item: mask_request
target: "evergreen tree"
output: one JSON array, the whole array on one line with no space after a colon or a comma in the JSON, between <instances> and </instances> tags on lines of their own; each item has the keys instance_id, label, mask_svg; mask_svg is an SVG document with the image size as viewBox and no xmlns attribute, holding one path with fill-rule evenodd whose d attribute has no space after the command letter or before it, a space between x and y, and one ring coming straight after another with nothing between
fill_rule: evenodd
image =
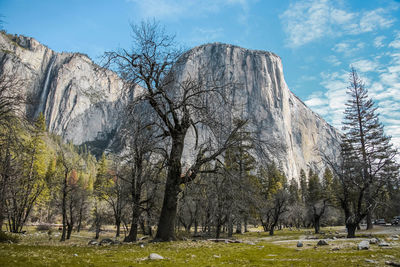
<instances>
[{"instance_id":1,"label":"evergreen tree","mask_svg":"<svg viewBox=\"0 0 400 267\"><path fill-rule=\"evenodd\" d=\"M350 71L350 84L347 93L350 97L346 104L344 116L343 127L344 135L342 147L342 154L344 162L344 169L339 177L344 195L341 195L340 199L342 207L345 211L346 223L349 237L354 237L356 228L362 219L367 218L368 229L372 227L371 214L378 203L377 198L381 192L387 176L384 171L386 166L393 165L396 152L393 148L389 137L384 134L383 125L380 123L374 102L368 96L368 92L359 76L354 68Z\"/></svg>"}]
</instances>

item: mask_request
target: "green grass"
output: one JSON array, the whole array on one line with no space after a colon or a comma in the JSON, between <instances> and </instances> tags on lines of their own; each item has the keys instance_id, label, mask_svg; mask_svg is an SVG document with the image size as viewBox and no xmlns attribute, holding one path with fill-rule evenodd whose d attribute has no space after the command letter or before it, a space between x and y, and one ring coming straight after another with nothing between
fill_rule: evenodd
<instances>
[{"instance_id":1,"label":"green grass","mask_svg":"<svg viewBox=\"0 0 400 267\"><path fill-rule=\"evenodd\" d=\"M61 244L55 236L50 241L46 233L34 234L21 237L21 242L17 244L0 244L0 266L134 266L144 265L161 266L219 266L224 265L237 266L367 266L384 265L386 260L400 262L400 241L389 241L394 245L390 248L381 248L376 245L372 245L369 251L358 251L356 247L359 240L349 241L350 240L331 241L329 246L316 247L317 240L305 240L303 248L296 248L297 239L305 236L306 231L291 231L285 230L276 232L276 236L270 239L266 233L257 233L253 232L235 236L239 239L255 241L256 245L252 245L244 243L235 244L216 243L204 240L195 241L183 241L159 243L146 243L143 248L138 244L129 244L105 246L92 246L86 245L94 233L84 232L79 234L75 233L72 239ZM164 257L164 260L152 261L147 259L150 253L157 253ZM376 263L367 263L364 259L373 259ZM340 250L331 250L336 247L340 247Z\"/></svg>"}]
</instances>

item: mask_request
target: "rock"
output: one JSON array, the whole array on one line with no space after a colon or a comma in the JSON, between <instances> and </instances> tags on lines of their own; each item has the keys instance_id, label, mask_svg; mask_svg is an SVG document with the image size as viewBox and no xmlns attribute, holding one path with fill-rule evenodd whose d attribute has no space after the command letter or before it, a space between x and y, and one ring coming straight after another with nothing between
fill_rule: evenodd
<instances>
[{"instance_id":1,"label":"rock","mask_svg":"<svg viewBox=\"0 0 400 267\"><path fill-rule=\"evenodd\" d=\"M332 240L336 240L337 239L334 235L332 238Z\"/></svg>"},{"instance_id":2,"label":"rock","mask_svg":"<svg viewBox=\"0 0 400 267\"><path fill-rule=\"evenodd\" d=\"M153 260L162 260L165 258L160 255L156 253L151 253L148 258L148 259Z\"/></svg>"},{"instance_id":3,"label":"rock","mask_svg":"<svg viewBox=\"0 0 400 267\"><path fill-rule=\"evenodd\" d=\"M341 249L338 247L334 247L336 248L332 248L332 251L339 251Z\"/></svg>"},{"instance_id":4,"label":"rock","mask_svg":"<svg viewBox=\"0 0 400 267\"><path fill-rule=\"evenodd\" d=\"M400 262L386 261L385 260L385 264L388 265L393 266L400 267Z\"/></svg>"},{"instance_id":5,"label":"rock","mask_svg":"<svg viewBox=\"0 0 400 267\"><path fill-rule=\"evenodd\" d=\"M395 235L390 236L393 238L399 238L399 235L395 234Z\"/></svg>"},{"instance_id":6,"label":"rock","mask_svg":"<svg viewBox=\"0 0 400 267\"><path fill-rule=\"evenodd\" d=\"M319 240L317 244L317 246L320 246L329 245L327 241L323 239L321 240Z\"/></svg>"},{"instance_id":7,"label":"rock","mask_svg":"<svg viewBox=\"0 0 400 267\"><path fill-rule=\"evenodd\" d=\"M322 170L324 166L322 153L314 153L323 151L325 156L332 160L338 158L339 132L311 110L289 90L284 78L282 62L280 57L271 52L245 49L237 46L218 43L214 43L196 47L187 52L188 58L176 67L179 77L200 77L205 68L211 74L222 73L222 78L217 81L221 84L240 84L240 86L233 86L230 95L234 97L233 102L243 106L243 116L255 118L253 129L266 144L274 144L267 147L271 160L277 161L288 179L299 176L299 169L308 169L309 165ZM6 70L12 68L18 71L17 76L27 79L26 90L38 104L34 106L27 106L27 112L30 117L36 117L40 112L44 114L49 131L59 135L77 145L89 142L100 145L102 150L109 148L112 138L117 138L116 131L124 122L120 115L127 102L119 93L125 82L115 73L101 68L85 55L77 53L57 53L30 37L18 36L11 39L4 33L0 33L0 56ZM190 133L185 140L184 161L190 161L195 143L195 135ZM11 55L2 51L14 51ZM181 79L175 82L182 83Z\"/></svg>"},{"instance_id":8,"label":"rock","mask_svg":"<svg viewBox=\"0 0 400 267\"><path fill-rule=\"evenodd\" d=\"M147 240L149 237L150 236L143 236L139 238L139 241Z\"/></svg>"},{"instance_id":9,"label":"rock","mask_svg":"<svg viewBox=\"0 0 400 267\"><path fill-rule=\"evenodd\" d=\"M388 247L389 245L387 242L383 241L382 241L377 245L380 247Z\"/></svg>"},{"instance_id":10,"label":"rock","mask_svg":"<svg viewBox=\"0 0 400 267\"><path fill-rule=\"evenodd\" d=\"M255 245L257 244L251 241L243 241L243 243L250 245Z\"/></svg>"},{"instance_id":11,"label":"rock","mask_svg":"<svg viewBox=\"0 0 400 267\"><path fill-rule=\"evenodd\" d=\"M303 247L303 243L300 241L298 241L297 246L298 247Z\"/></svg>"},{"instance_id":12,"label":"rock","mask_svg":"<svg viewBox=\"0 0 400 267\"><path fill-rule=\"evenodd\" d=\"M220 258L222 256L218 255L213 255L214 258Z\"/></svg>"},{"instance_id":13,"label":"rock","mask_svg":"<svg viewBox=\"0 0 400 267\"><path fill-rule=\"evenodd\" d=\"M117 243L115 242L120 242L109 238L105 238L107 239L102 239L99 244L102 245L112 245Z\"/></svg>"},{"instance_id":14,"label":"rock","mask_svg":"<svg viewBox=\"0 0 400 267\"><path fill-rule=\"evenodd\" d=\"M358 250L368 250L369 248L370 243L369 242L368 240L364 240L360 242L357 247L358 247Z\"/></svg>"},{"instance_id":15,"label":"rock","mask_svg":"<svg viewBox=\"0 0 400 267\"><path fill-rule=\"evenodd\" d=\"M88 243L88 245L99 245L98 241L94 239L92 241L91 239Z\"/></svg>"},{"instance_id":16,"label":"rock","mask_svg":"<svg viewBox=\"0 0 400 267\"><path fill-rule=\"evenodd\" d=\"M77 257L79 255L77 254L73 254L74 257Z\"/></svg>"},{"instance_id":17,"label":"rock","mask_svg":"<svg viewBox=\"0 0 400 267\"><path fill-rule=\"evenodd\" d=\"M365 262L370 263L374 263L375 265L376 261L369 259L365 259Z\"/></svg>"},{"instance_id":18,"label":"rock","mask_svg":"<svg viewBox=\"0 0 400 267\"><path fill-rule=\"evenodd\" d=\"M376 238L371 238L369 241L370 244L376 244L380 241Z\"/></svg>"}]
</instances>

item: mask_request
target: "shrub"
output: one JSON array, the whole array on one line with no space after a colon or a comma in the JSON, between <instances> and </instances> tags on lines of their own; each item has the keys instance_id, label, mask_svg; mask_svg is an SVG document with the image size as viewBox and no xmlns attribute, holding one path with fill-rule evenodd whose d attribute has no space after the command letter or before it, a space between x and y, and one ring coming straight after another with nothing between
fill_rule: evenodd
<instances>
[{"instance_id":1,"label":"shrub","mask_svg":"<svg viewBox=\"0 0 400 267\"><path fill-rule=\"evenodd\" d=\"M6 233L2 231L0 231L0 243L17 243L19 240L20 239L16 236L12 234Z\"/></svg>"},{"instance_id":2,"label":"shrub","mask_svg":"<svg viewBox=\"0 0 400 267\"><path fill-rule=\"evenodd\" d=\"M37 231L47 231L51 230L51 226L47 224L39 224L36 228Z\"/></svg>"}]
</instances>

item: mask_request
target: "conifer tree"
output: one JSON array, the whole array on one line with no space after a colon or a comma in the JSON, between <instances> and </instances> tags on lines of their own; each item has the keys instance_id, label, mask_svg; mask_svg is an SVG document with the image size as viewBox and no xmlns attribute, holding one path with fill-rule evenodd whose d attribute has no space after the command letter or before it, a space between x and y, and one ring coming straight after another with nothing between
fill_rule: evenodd
<instances>
[{"instance_id":1,"label":"conifer tree","mask_svg":"<svg viewBox=\"0 0 400 267\"><path fill-rule=\"evenodd\" d=\"M367 228L372 228L371 214L377 205L377 197L383 189L387 175L384 170L387 166L395 164L394 159L397 152L393 149L390 138L384 134L383 126L379 120L374 103L368 96L368 92L359 76L354 68L350 71L350 84L347 93L350 97L346 104L344 116L343 127L344 135L342 147L342 155L344 158L343 170L339 178L342 188L342 194L340 197L341 205L345 212L346 222L349 237L354 237L356 228L363 218L367 217Z\"/></svg>"}]
</instances>

